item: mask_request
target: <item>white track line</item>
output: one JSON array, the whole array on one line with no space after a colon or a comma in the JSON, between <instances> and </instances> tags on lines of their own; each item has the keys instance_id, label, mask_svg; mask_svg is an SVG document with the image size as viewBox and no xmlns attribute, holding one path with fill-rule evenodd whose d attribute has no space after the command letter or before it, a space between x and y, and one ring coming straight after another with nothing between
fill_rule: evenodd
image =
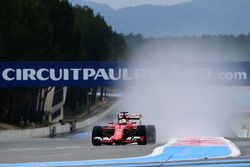
<instances>
[{"instance_id":1,"label":"white track line","mask_svg":"<svg viewBox=\"0 0 250 167\"><path fill-rule=\"evenodd\" d=\"M236 157L241 155L241 151L239 149L234 143L227 139L223 138L223 139L228 146L231 151L231 155L228 157Z\"/></svg>"},{"instance_id":2,"label":"white track line","mask_svg":"<svg viewBox=\"0 0 250 167\"><path fill-rule=\"evenodd\" d=\"M170 140L169 139L168 143L161 146L155 148L151 154L144 156L142 157L152 157L157 156L163 153L163 152L166 147L172 146L175 142L176 144L177 139L174 138Z\"/></svg>"}]
</instances>

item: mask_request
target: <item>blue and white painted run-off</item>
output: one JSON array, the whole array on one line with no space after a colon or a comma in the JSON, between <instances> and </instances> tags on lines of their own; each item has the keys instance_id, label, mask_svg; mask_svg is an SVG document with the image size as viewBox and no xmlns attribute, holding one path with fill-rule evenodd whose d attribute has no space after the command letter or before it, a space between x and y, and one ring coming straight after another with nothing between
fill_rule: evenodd
<instances>
[{"instance_id":1,"label":"blue and white painted run-off","mask_svg":"<svg viewBox=\"0 0 250 167\"><path fill-rule=\"evenodd\" d=\"M166 144L155 149L152 154L146 156L140 157L127 158L115 159L95 160L79 161L55 162L28 163L12 164L0 164L1 167L30 167L37 166L35 167L62 166L102 166L106 165L113 166L156 166L163 163L168 162L173 162L189 160L213 159L216 158L223 158L239 156L240 152L238 148L230 141L224 138L220 137L221 138L199 138L177 139L172 139Z\"/></svg>"}]
</instances>

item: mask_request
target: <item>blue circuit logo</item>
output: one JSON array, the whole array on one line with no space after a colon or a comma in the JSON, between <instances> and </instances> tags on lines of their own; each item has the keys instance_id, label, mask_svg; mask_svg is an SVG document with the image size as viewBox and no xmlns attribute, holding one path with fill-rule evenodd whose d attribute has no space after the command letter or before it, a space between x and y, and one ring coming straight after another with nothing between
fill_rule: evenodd
<instances>
[{"instance_id":1,"label":"blue circuit logo","mask_svg":"<svg viewBox=\"0 0 250 167\"><path fill-rule=\"evenodd\" d=\"M250 72L250 62L237 62L203 63L194 63L178 64L173 67L173 65L169 64L165 67L150 67L132 66L127 63L106 63L68 62L2 62L0 65L0 87L36 87L59 86L109 86L130 83L138 81L142 81L153 80L157 77L166 80L170 82L177 82L181 84L187 81L192 80L204 83L209 83L223 85L233 85L237 86L250 85L250 81L248 77Z\"/></svg>"}]
</instances>

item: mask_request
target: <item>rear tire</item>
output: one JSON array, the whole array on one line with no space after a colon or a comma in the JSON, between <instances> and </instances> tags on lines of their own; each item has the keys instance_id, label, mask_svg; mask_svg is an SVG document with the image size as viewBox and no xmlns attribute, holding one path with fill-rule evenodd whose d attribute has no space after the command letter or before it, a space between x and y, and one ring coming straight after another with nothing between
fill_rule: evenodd
<instances>
[{"instance_id":1,"label":"rear tire","mask_svg":"<svg viewBox=\"0 0 250 167\"><path fill-rule=\"evenodd\" d=\"M101 126L94 126L92 132L92 144L95 146L99 146L103 143L99 140L94 138L97 137L101 137L102 139L103 135L103 131Z\"/></svg>"},{"instance_id":2,"label":"rear tire","mask_svg":"<svg viewBox=\"0 0 250 167\"><path fill-rule=\"evenodd\" d=\"M136 132L136 136L139 136L144 138L144 140L141 140L137 141L137 144L140 145L146 145L147 143L147 142L146 127L144 125L141 125L137 126Z\"/></svg>"},{"instance_id":3,"label":"rear tire","mask_svg":"<svg viewBox=\"0 0 250 167\"><path fill-rule=\"evenodd\" d=\"M146 127L147 141L148 143L155 144L156 142L156 129L154 125L147 125Z\"/></svg>"}]
</instances>

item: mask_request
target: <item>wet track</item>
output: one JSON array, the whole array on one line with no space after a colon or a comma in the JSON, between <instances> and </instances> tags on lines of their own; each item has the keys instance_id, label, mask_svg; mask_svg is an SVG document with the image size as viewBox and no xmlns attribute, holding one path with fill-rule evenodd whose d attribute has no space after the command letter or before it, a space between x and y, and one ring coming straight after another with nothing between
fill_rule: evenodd
<instances>
[{"instance_id":1,"label":"wet track","mask_svg":"<svg viewBox=\"0 0 250 167\"><path fill-rule=\"evenodd\" d=\"M155 145L137 146L139 145L116 146L104 146L96 147L91 145L90 140L90 132L86 131L69 136L67 136L60 138L46 139L48 138L34 139L0 141L0 163L14 163L41 162L64 161L90 160L97 159L122 158L126 157L143 156L151 153L153 149L160 144ZM236 158L226 159L227 160L245 160L249 161L250 155L250 140L236 139L232 139L242 152L242 156ZM199 161L198 164L207 164L214 163L214 161L203 160L205 161ZM171 164L174 166L181 166L176 164Z\"/></svg>"},{"instance_id":2,"label":"wet track","mask_svg":"<svg viewBox=\"0 0 250 167\"><path fill-rule=\"evenodd\" d=\"M118 146L92 146L90 139L91 132L92 126L87 129L85 129L74 134L72 134L55 138L44 138L22 139L0 140L0 163L16 163L39 162L71 161L89 160L102 159L108 159L130 157L135 157L147 155L151 153L157 147L163 144L163 143L147 145L145 146L132 145ZM238 164L243 162L246 160L249 164L250 154L250 140L238 139L231 139L240 149L242 153L241 157L233 158L223 159L227 161L219 162L212 160L206 160L196 161L197 165L203 165L220 164L233 163ZM171 162L163 162L165 163L152 164L152 166L186 166L190 166L190 162L192 165L194 161L178 164ZM104 120L97 123L98 124L102 124L107 121L114 120L115 115L114 113L107 116ZM228 160L243 160L240 162L228 162Z\"/></svg>"},{"instance_id":3,"label":"wet track","mask_svg":"<svg viewBox=\"0 0 250 167\"><path fill-rule=\"evenodd\" d=\"M76 132L75 134L71 134L55 138L40 138L22 139L0 140L0 163L15 163L38 162L66 161L88 160L101 159L119 158L141 156L147 155L151 153L157 147L161 144L151 144L144 146L133 145L117 146L92 146L91 141L91 132L93 125L88 128L81 131ZM111 120L115 120L116 116L115 110L114 112L106 116L103 120L96 123L98 125L103 124Z\"/></svg>"},{"instance_id":4,"label":"wet track","mask_svg":"<svg viewBox=\"0 0 250 167\"><path fill-rule=\"evenodd\" d=\"M9 163L32 162L62 161L86 160L95 159L119 158L126 157L141 156L145 155L150 154L157 145L137 146L138 145L116 146L107 146L95 147L91 145L90 141L89 136L84 137L86 138L80 139L63 138L53 139L33 139L6 141L0 141L0 163Z\"/></svg>"}]
</instances>

